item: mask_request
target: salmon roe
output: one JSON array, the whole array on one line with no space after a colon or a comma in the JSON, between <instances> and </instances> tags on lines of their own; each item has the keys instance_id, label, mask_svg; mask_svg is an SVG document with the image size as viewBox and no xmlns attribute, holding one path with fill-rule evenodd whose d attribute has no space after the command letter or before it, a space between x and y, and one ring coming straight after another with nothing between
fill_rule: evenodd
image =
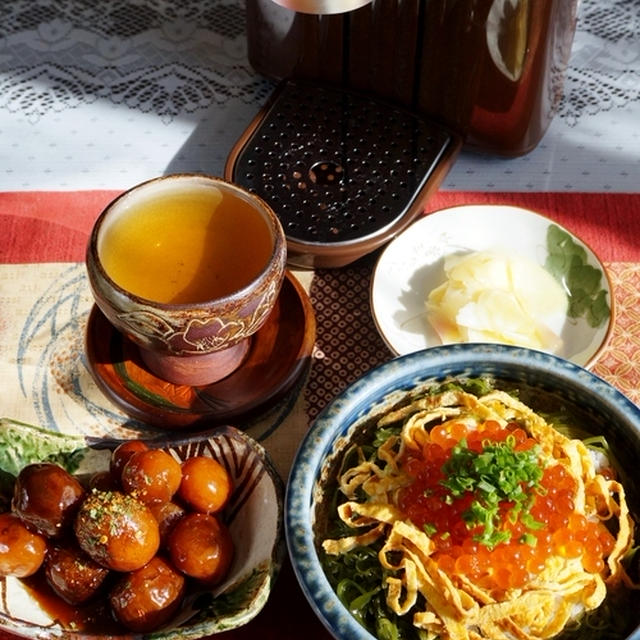
<instances>
[{"instance_id":1,"label":"salmon roe","mask_svg":"<svg viewBox=\"0 0 640 640\"><path fill-rule=\"evenodd\" d=\"M402 462L404 468L414 481L399 492L398 505L414 524L428 533L435 546L433 557L441 569L449 575L463 575L488 590L503 590L522 587L543 570L549 557L580 558L585 571L595 573L602 571L615 542L613 536L601 522L589 520L583 515L575 512L576 481L561 463L552 463L543 469L539 485L530 492L529 517L513 517L510 512L515 504L504 501L499 504L498 515L505 540L491 547L478 541L480 528L466 523L465 516L476 496L470 491L456 497L442 484L446 477L443 468L451 457L453 448L464 440L468 449L481 454L488 443L509 443L515 451L527 451L538 444L516 422L502 426L495 421L488 420L477 428L469 429L462 423L439 425L431 429L429 441L424 444L421 452L408 455Z\"/></svg>"}]
</instances>

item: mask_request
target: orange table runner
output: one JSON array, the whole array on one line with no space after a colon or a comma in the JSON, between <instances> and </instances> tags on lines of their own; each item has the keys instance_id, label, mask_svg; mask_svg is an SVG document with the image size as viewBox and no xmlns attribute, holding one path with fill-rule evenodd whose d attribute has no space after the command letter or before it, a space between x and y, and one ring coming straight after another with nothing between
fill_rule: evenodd
<instances>
[{"instance_id":1,"label":"orange table runner","mask_svg":"<svg viewBox=\"0 0 640 640\"><path fill-rule=\"evenodd\" d=\"M54 191L0 192L0 227L2 231L0 242L0 263L56 261L82 261L89 231L95 219L102 209L120 191L108 190L74 192ZM606 262L640 262L640 194L631 193L498 192L439 191L427 204L426 212L462 204L501 203L525 207L550 217L578 235Z\"/></svg>"}]
</instances>

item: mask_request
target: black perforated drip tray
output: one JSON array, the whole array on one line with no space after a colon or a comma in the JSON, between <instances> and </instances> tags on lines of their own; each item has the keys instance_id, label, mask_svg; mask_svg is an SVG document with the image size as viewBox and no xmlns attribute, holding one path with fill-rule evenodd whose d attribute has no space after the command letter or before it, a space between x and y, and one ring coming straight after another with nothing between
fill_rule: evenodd
<instances>
[{"instance_id":1,"label":"black perforated drip tray","mask_svg":"<svg viewBox=\"0 0 640 640\"><path fill-rule=\"evenodd\" d=\"M273 97L242 137L229 157L226 174L228 179L259 195L269 203L281 220L287 238L297 243L332 244L362 240L388 230L416 207L436 175L439 183L444 174L438 168L458 147L458 141L445 129L408 111L360 94L334 88L285 82L276 91Z\"/></svg>"}]
</instances>

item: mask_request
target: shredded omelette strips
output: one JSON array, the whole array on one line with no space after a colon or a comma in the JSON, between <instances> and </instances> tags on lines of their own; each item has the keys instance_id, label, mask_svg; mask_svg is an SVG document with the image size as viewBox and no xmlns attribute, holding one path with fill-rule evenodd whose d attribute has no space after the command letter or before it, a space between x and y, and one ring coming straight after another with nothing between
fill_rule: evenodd
<instances>
[{"instance_id":1,"label":"shredded omelette strips","mask_svg":"<svg viewBox=\"0 0 640 640\"><path fill-rule=\"evenodd\" d=\"M622 484L597 472L593 459L583 441L567 438L519 400L502 391L493 391L482 397L461 391L447 391L419 398L410 405L386 414L377 424L382 427L402 420L403 426L400 436L392 436L379 448L378 457L386 463L378 466L361 456L358 463L339 477L340 491L348 498L338 509L338 516L349 525L366 533L343 538L325 540L322 545L327 554L342 554L358 546L383 541L378 560L389 573L386 582L386 603L397 615L412 614L413 624L430 639L449 640L539 640L555 636L579 615L598 607L606 597L608 588L621 584L629 588L637 588L625 570L621 560L633 545L634 528ZM396 505L397 492L411 481L403 471L400 462L407 452L420 450L429 440L429 431L434 425L454 421L472 426L491 419L503 425L516 421L539 445L542 459L564 464L576 483L575 512L588 518L614 522L615 544L606 559L605 569L599 573L586 572L579 558L568 558L551 555L541 572L533 576L523 588L510 588L501 594L491 591L464 574L447 575L433 558L435 546L429 535L413 524ZM368 496L365 502L355 500L361 490ZM418 603L427 603L422 610Z\"/></svg>"}]
</instances>

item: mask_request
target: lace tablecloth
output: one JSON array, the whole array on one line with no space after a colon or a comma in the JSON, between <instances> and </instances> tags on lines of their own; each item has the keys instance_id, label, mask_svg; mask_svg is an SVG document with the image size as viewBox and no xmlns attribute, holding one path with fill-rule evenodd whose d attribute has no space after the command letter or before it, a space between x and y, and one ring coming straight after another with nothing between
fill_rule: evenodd
<instances>
[{"instance_id":1,"label":"lace tablecloth","mask_svg":"<svg viewBox=\"0 0 640 640\"><path fill-rule=\"evenodd\" d=\"M84 359L83 330L92 303L82 262L88 231L103 206L121 190L162 173L183 171L222 174L229 150L273 89L273 82L256 74L248 64L242 0L68 0L15 0L0 3L0 320L0 372L3 382L0 414L64 431L85 432L99 427L104 433L119 436L146 430L144 425L132 424L95 388ZM583 0L563 101L558 114L539 146L527 156L507 160L464 152L429 205L429 210L460 203L502 202L526 206L559 221L590 244L605 263L614 286L617 314L610 344L592 369L640 403L640 20L640 0ZM310 372L298 392L267 415L242 426L267 447L284 478L302 433L325 404L361 374L392 356L373 327L368 300L373 255L345 269L295 273L310 294L319 327ZM232 637L328 637L309 611L286 566L279 590L263 615ZM299 606L300 616L285 615Z\"/></svg>"},{"instance_id":2,"label":"lace tablecloth","mask_svg":"<svg viewBox=\"0 0 640 640\"><path fill-rule=\"evenodd\" d=\"M14 0L0 5L0 190L121 189L169 171L197 171L221 175L229 149L273 89L273 82L257 75L248 64L243 0L104 0L100 2L33 0ZM640 183L640 114L640 0L583 0L562 105L547 135L537 149L525 157L508 161L463 153L443 185L446 190L485 191L634 192Z\"/></svg>"}]
</instances>

